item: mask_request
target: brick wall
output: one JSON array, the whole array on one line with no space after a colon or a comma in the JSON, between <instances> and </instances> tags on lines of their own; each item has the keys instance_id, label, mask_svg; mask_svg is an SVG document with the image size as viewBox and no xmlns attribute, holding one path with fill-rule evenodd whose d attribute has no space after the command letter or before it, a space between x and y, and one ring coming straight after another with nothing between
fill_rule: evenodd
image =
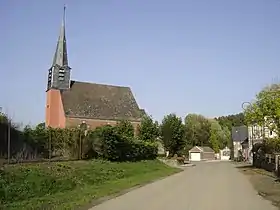
<instances>
[{"instance_id":1,"label":"brick wall","mask_svg":"<svg viewBox=\"0 0 280 210\"><path fill-rule=\"evenodd\" d=\"M116 125L118 121L112 120L108 120L94 119L90 119L72 118L66 118L66 127L79 127L77 126L84 122L88 125L90 129L94 129L101 126L108 125L112 125L112 126ZM134 128L135 132L137 131L137 128L140 123L141 122L131 122Z\"/></svg>"}]
</instances>

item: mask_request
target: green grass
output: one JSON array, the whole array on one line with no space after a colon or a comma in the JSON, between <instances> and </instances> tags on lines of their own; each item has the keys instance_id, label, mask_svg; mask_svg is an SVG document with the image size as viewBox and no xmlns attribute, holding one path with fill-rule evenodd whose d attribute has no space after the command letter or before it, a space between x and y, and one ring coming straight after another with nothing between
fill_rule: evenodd
<instances>
[{"instance_id":1,"label":"green grass","mask_svg":"<svg viewBox=\"0 0 280 210\"><path fill-rule=\"evenodd\" d=\"M179 171L180 169L172 168L156 160L150 161L116 163L98 160L91 161L81 161L53 163L26 164L20 165L11 165L6 167L0 171L0 209L75 209L90 203L94 200L123 191L123 190L163 177L170 175Z\"/></svg>"}]
</instances>

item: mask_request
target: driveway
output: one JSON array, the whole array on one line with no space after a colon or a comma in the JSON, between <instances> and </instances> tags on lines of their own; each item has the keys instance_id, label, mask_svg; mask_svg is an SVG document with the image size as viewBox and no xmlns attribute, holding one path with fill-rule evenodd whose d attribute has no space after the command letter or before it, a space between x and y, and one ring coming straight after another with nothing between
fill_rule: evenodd
<instances>
[{"instance_id":1,"label":"driveway","mask_svg":"<svg viewBox=\"0 0 280 210\"><path fill-rule=\"evenodd\" d=\"M244 175L238 172L234 165L228 162L214 162L210 163L199 163L194 167L190 167L180 173L137 189L121 196L105 202L90 209L93 210L144 210L169 210L173 209L180 210L278 210L270 202L257 195L257 193Z\"/></svg>"}]
</instances>

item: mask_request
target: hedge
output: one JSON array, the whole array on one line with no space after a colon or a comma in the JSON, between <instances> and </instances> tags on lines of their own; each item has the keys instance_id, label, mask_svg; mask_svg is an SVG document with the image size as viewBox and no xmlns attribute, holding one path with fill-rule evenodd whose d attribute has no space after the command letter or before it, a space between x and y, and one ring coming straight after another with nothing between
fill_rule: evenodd
<instances>
[{"instance_id":1,"label":"hedge","mask_svg":"<svg viewBox=\"0 0 280 210\"><path fill-rule=\"evenodd\" d=\"M95 157L100 157L112 161L134 161L148 159L154 159L157 157L158 149L157 144L149 142L142 141L133 137L129 137L120 133L118 127L104 126L97 129L89 134L89 139L92 143L93 153Z\"/></svg>"},{"instance_id":2,"label":"hedge","mask_svg":"<svg viewBox=\"0 0 280 210\"><path fill-rule=\"evenodd\" d=\"M18 136L20 137L18 145L12 148L18 148L11 152L11 158L16 160L16 161L45 158L77 159L96 158L101 158L112 161L133 161L156 158L158 152L158 148L156 143L145 142L134 137L133 128L130 122L124 121L119 123L114 127L109 125L97 128L97 129L88 131L86 136L84 130L76 128L55 129L51 128L45 128L42 124L33 129L27 126Z\"/></svg>"}]
</instances>

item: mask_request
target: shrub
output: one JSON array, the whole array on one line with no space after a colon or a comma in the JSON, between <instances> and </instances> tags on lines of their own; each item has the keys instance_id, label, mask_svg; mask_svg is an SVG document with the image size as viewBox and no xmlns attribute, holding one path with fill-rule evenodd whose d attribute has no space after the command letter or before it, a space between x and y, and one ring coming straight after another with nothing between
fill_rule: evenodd
<instances>
[{"instance_id":1,"label":"shrub","mask_svg":"<svg viewBox=\"0 0 280 210\"><path fill-rule=\"evenodd\" d=\"M131 122L130 122L126 120L121 120L123 121L118 122L116 126L117 131L120 135L128 137L134 137L134 128Z\"/></svg>"},{"instance_id":2,"label":"shrub","mask_svg":"<svg viewBox=\"0 0 280 210\"><path fill-rule=\"evenodd\" d=\"M23 159L42 158L48 158L51 154L51 157L59 158L78 159L101 158L113 161L129 161L149 159L155 159L157 152L157 146L153 144L143 142L143 141L134 139L134 129L132 124L128 121L121 121L114 127L107 125L87 132L87 135L82 129L74 128L67 128L63 129L57 128L45 128L44 124L40 124L33 129L27 126L22 133L21 136L25 144L27 144L31 152L27 151L27 152L18 151L19 160Z\"/></svg>"},{"instance_id":3,"label":"shrub","mask_svg":"<svg viewBox=\"0 0 280 210\"><path fill-rule=\"evenodd\" d=\"M178 117L174 114L170 114L170 115L165 116L160 127L162 140L164 145L165 149L169 151L171 155L173 155L185 148L186 142L185 136L186 132L185 131L185 127L180 117Z\"/></svg>"},{"instance_id":4,"label":"shrub","mask_svg":"<svg viewBox=\"0 0 280 210\"><path fill-rule=\"evenodd\" d=\"M159 136L159 127L158 123L153 121L153 119L149 116L144 116L141 121L141 123L138 127L138 136L141 140L146 141L155 141Z\"/></svg>"},{"instance_id":5,"label":"shrub","mask_svg":"<svg viewBox=\"0 0 280 210\"><path fill-rule=\"evenodd\" d=\"M139 140L121 134L118 127L106 126L97 129L90 134L90 140L92 143L94 157L100 157L112 161L134 161L150 159L155 159L157 155L158 149L156 144Z\"/></svg>"},{"instance_id":6,"label":"shrub","mask_svg":"<svg viewBox=\"0 0 280 210\"><path fill-rule=\"evenodd\" d=\"M136 140L131 142L132 146L132 148L131 152L133 155L131 156L131 160L135 160L133 161L139 160L150 159L154 159L157 157L158 151L158 147L156 143L141 141L143 140Z\"/></svg>"}]
</instances>

